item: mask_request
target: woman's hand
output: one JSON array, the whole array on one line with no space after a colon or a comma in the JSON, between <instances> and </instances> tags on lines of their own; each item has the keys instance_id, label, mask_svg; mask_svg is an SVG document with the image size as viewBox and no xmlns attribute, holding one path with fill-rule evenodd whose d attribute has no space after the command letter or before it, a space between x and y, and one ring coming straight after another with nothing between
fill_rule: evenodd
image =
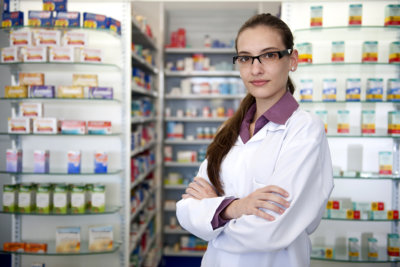
<instances>
[{"instance_id":1,"label":"woman's hand","mask_svg":"<svg viewBox=\"0 0 400 267\"><path fill-rule=\"evenodd\" d=\"M216 197L218 196L212 185L211 185L203 178L199 177L195 177L193 181L188 186L186 190L186 194L183 194L182 197L184 199L188 198L192 198L200 200L204 198L211 198Z\"/></svg>"},{"instance_id":2,"label":"woman's hand","mask_svg":"<svg viewBox=\"0 0 400 267\"><path fill-rule=\"evenodd\" d=\"M241 199L235 200L227 206L221 214L223 219L235 219L240 217L243 215L255 215L270 221L273 221L275 218L271 215L261 210L261 208L273 211L281 215L285 210L278 206L278 204L288 209L290 203L284 199L290 195L283 189L277 186L271 185L259 189L250 194L246 197Z\"/></svg>"}]
</instances>

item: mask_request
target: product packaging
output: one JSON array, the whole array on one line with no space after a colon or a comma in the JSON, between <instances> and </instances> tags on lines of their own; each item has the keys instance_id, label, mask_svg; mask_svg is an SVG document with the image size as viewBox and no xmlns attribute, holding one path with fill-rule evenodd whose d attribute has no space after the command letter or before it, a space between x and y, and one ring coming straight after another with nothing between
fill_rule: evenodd
<instances>
[{"instance_id":1,"label":"product packaging","mask_svg":"<svg viewBox=\"0 0 400 267\"><path fill-rule=\"evenodd\" d=\"M345 62L344 61L345 51L345 45L344 41L333 41L332 44L332 54L331 58L332 62L339 63Z\"/></svg>"},{"instance_id":2,"label":"product packaging","mask_svg":"<svg viewBox=\"0 0 400 267\"><path fill-rule=\"evenodd\" d=\"M81 169L81 152L79 151L69 151L67 155L68 159L68 172L69 174L80 173Z\"/></svg>"},{"instance_id":3,"label":"product packaging","mask_svg":"<svg viewBox=\"0 0 400 267\"><path fill-rule=\"evenodd\" d=\"M76 86L80 86L97 87L98 85L98 75L96 74L73 74L73 80L72 85Z\"/></svg>"},{"instance_id":4,"label":"product packaging","mask_svg":"<svg viewBox=\"0 0 400 267\"><path fill-rule=\"evenodd\" d=\"M75 214L78 213L85 213L86 206L85 195L86 194L85 187L86 186L78 184L75 184L71 185L71 212Z\"/></svg>"},{"instance_id":5,"label":"product packaging","mask_svg":"<svg viewBox=\"0 0 400 267\"><path fill-rule=\"evenodd\" d=\"M331 259L334 257L335 253L334 254L334 249L330 247L320 247L312 246L311 256L313 257L320 258L324 258Z\"/></svg>"},{"instance_id":6,"label":"product packaging","mask_svg":"<svg viewBox=\"0 0 400 267\"><path fill-rule=\"evenodd\" d=\"M17 252L24 252L26 243L20 242L5 242L3 245L3 249L4 251Z\"/></svg>"},{"instance_id":7,"label":"product packaging","mask_svg":"<svg viewBox=\"0 0 400 267\"><path fill-rule=\"evenodd\" d=\"M392 174L393 164L393 156L392 152L388 151L381 151L383 152L379 152L379 174L384 175L390 175Z\"/></svg>"},{"instance_id":8,"label":"product packaging","mask_svg":"<svg viewBox=\"0 0 400 267\"><path fill-rule=\"evenodd\" d=\"M358 238L356 238L352 237L348 239L348 254L350 259L358 259L360 255L360 247Z\"/></svg>"},{"instance_id":9,"label":"product packaging","mask_svg":"<svg viewBox=\"0 0 400 267\"><path fill-rule=\"evenodd\" d=\"M335 102L336 100L337 88L336 79L334 78L330 79L323 79L323 85L322 96L322 100L326 102Z\"/></svg>"},{"instance_id":10,"label":"product packaging","mask_svg":"<svg viewBox=\"0 0 400 267\"><path fill-rule=\"evenodd\" d=\"M400 24L400 5L387 5L385 8L385 16L384 25L387 26L399 26Z\"/></svg>"},{"instance_id":11,"label":"product packaging","mask_svg":"<svg viewBox=\"0 0 400 267\"><path fill-rule=\"evenodd\" d=\"M57 134L58 132L58 128L57 119L55 118L34 118L33 121L33 133L38 134Z\"/></svg>"},{"instance_id":12,"label":"product packaging","mask_svg":"<svg viewBox=\"0 0 400 267\"><path fill-rule=\"evenodd\" d=\"M29 86L29 97L32 98L55 98L56 93L55 90L55 86L45 85L40 86L32 85L33 86Z\"/></svg>"},{"instance_id":13,"label":"product packaging","mask_svg":"<svg viewBox=\"0 0 400 267\"><path fill-rule=\"evenodd\" d=\"M91 195L93 190L93 186L95 185L92 184L86 184L85 187L85 192L86 206L86 210L91 211L92 204L90 203L92 203L92 199Z\"/></svg>"},{"instance_id":14,"label":"product packaging","mask_svg":"<svg viewBox=\"0 0 400 267\"><path fill-rule=\"evenodd\" d=\"M95 156L94 165L94 172L97 173L107 173L108 163L108 154L104 152L96 152L94 156Z\"/></svg>"},{"instance_id":15,"label":"product packaging","mask_svg":"<svg viewBox=\"0 0 400 267\"><path fill-rule=\"evenodd\" d=\"M60 121L60 126L62 135L63 134L85 134L86 132L86 122L84 121L66 120L62 120L64 121Z\"/></svg>"},{"instance_id":16,"label":"product packaging","mask_svg":"<svg viewBox=\"0 0 400 267\"><path fill-rule=\"evenodd\" d=\"M13 12L3 12L2 17L2 22L1 27L6 28L18 26L23 26L24 24L24 13L20 11L15 11Z\"/></svg>"},{"instance_id":17,"label":"product packaging","mask_svg":"<svg viewBox=\"0 0 400 267\"><path fill-rule=\"evenodd\" d=\"M66 11L67 9L67 0L43 0L43 10L48 11Z\"/></svg>"},{"instance_id":18,"label":"product packaging","mask_svg":"<svg viewBox=\"0 0 400 267\"><path fill-rule=\"evenodd\" d=\"M105 185L101 184L94 184L91 193L91 212L96 212L94 213L100 212L104 212L105 210Z\"/></svg>"},{"instance_id":19,"label":"product packaging","mask_svg":"<svg viewBox=\"0 0 400 267\"><path fill-rule=\"evenodd\" d=\"M81 48L80 55L80 62L93 63L98 63L102 62L102 50L100 49L85 48Z\"/></svg>"},{"instance_id":20,"label":"product packaging","mask_svg":"<svg viewBox=\"0 0 400 267\"><path fill-rule=\"evenodd\" d=\"M173 152L172 146L164 146L164 162L172 162Z\"/></svg>"},{"instance_id":21,"label":"product packaging","mask_svg":"<svg viewBox=\"0 0 400 267\"><path fill-rule=\"evenodd\" d=\"M21 149L7 149L6 152L6 171L9 172L22 172L22 161L23 153Z\"/></svg>"},{"instance_id":22,"label":"product packaging","mask_svg":"<svg viewBox=\"0 0 400 267\"><path fill-rule=\"evenodd\" d=\"M45 78L44 73L28 73L20 72L19 75L19 85L23 85L30 86L32 85L43 86Z\"/></svg>"},{"instance_id":23,"label":"product packaging","mask_svg":"<svg viewBox=\"0 0 400 267\"><path fill-rule=\"evenodd\" d=\"M29 213L34 212L36 207L35 203L36 197L35 198L36 189L35 185L31 184L20 184L18 188L18 212L25 213Z\"/></svg>"},{"instance_id":24,"label":"product packaging","mask_svg":"<svg viewBox=\"0 0 400 267\"><path fill-rule=\"evenodd\" d=\"M5 48L1 48L1 62L4 63L12 63L19 62L23 59L22 58L20 51L18 47L3 47Z\"/></svg>"},{"instance_id":25,"label":"product packaging","mask_svg":"<svg viewBox=\"0 0 400 267\"><path fill-rule=\"evenodd\" d=\"M30 253L46 253L47 251L47 244L45 243L26 243L25 246L25 252Z\"/></svg>"},{"instance_id":26,"label":"product packaging","mask_svg":"<svg viewBox=\"0 0 400 267\"><path fill-rule=\"evenodd\" d=\"M35 150L34 153L34 173L49 173L49 164L50 154L48 150Z\"/></svg>"},{"instance_id":27,"label":"product packaging","mask_svg":"<svg viewBox=\"0 0 400 267\"><path fill-rule=\"evenodd\" d=\"M112 125L111 121L88 121L87 127L88 133L89 134L111 134L112 130Z\"/></svg>"},{"instance_id":28,"label":"product packaging","mask_svg":"<svg viewBox=\"0 0 400 267\"><path fill-rule=\"evenodd\" d=\"M32 46L32 32L28 30L24 30L22 31L10 31L10 36L9 38L11 47L19 47Z\"/></svg>"},{"instance_id":29,"label":"product packaging","mask_svg":"<svg viewBox=\"0 0 400 267\"><path fill-rule=\"evenodd\" d=\"M313 27L322 27L323 23L323 6L311 6L310 8L311 13L310 26Z\"/></svg>"},{"instance_id":30,"label":"product packaging","mask_svg":"<svg viewBox=\"0 0 400 267\"><path fill-rule=\"evenodd\" d=\"M307 42L305 43L303 43L297 44L298 54L298 63L312 63L312 44Z\"/></svg>"},{"instance_id":31,"label":"product packaging","mask_svg":"<svg viewBox=\"0 0 400 267\"><path fill-rule=\"evenodd\" d=\"M387 87L387 101L398 102L400 101L400 79L396 79L393 78L389 79L388 78Z\"/></svg>"},{"instance_id":32,"label":"product packaging","mask_svg":"<svg viewBox=\"0 0 400 267\"><path fill-rule=\"evenodd\" d=\"M389 63L400 63L400 42L398 41L394 42L393 41L390 45L389 52Z\"/></svg>"},{"instance_id":33,"label":"product packaging","mask_svg":"<svg viewBox=\"0 0 400 267\"><path fill-rule=\"evenodd\" d=\"M57 12L54 19L54 26L57 27L80 27L80 13L78 12L66 12L60 11L62 12Z\"/></svg>"},{"instance_id":34,"label":"product packaging","mask_svg":"<svg viewBox=\"0 0 400 267\"><path fill-rule=\"evenodd\" d=\"M381 102L383 99L383 79L381 78L369 78L367 81L366 99L367 101L376 102Z\"/></svg>"},{"instance_id":35,"label":"product packaging","mask_svg":"<svg viewBox=\"0 0 400 267\"><path fill-rule=\"evenodd\" d=\"M59 46L55 47L50 47L49 50L49 62L62 62L69 63L74 62L74 49L73 47L63 46Z\"/></svg>"},{"instance_id":36,"label":"product packaging","mask_svg":"<svg viewBox=\"0 0 400 267\"><path fill-rule=\"evenodd\" d=\"M4 184L3 187L3 211L6 212L14 212L16 211L18 206L17 202L18 198L18 185L14 184Z\"/></svg>"},{"instance_id":37,"label":"product packaging","mask_svg":"<svg viewBox=\"0 0 400 267\"><path fill-rule=\"evenodd\" d=\"M103 15L91 13L84 12L83 15L83 27L87 28L106 29L108 28L107 21L108 23L107 17Z\"/></svg>"},{"instance_id":38,"label":"product packaging","mask_svg":"<svg viewBox=\"0 0 400 267\"><path fill-rule=\"evenodd\" d=\"M89 251L105 251L112 250L113 246L113 229L112 225L106 225L104 226L90 226L89 229Z\"/></svg>"},{"instance_id":39,"label":"product packaging","mask_svg":"<svg viewBox=\"0 0 400 267\"><path fill-rule=\"evenodd\" d=\"M2 12L5 13L9 13L10 11L10 0L3 0L3 5Z\"/></svg>"},{"instance_id":40,"label":"product packaging","mask_svg":"<svg viewBox=\"0 0 400 267\"><path fill-rule=\"evenodd\" d=\"M57 91L57 98L84 98L84 88L81 86L58 86Z\"/></svg>"},{"instance_id":41,"label":"product packaging","mask_svg":"<svg viewBox=\"0 0 400 267\"><path fill-rule=\"evenodd\" d=\"M313 98L313 80L311 79L302 79L300 80L301 86L300 84L301 89L300 90L300 98L301 102L312 102Z\"/></svg>"},{"instance_id":42,"label":"product packaging","mask_svg":"<svg viewBox=\"0 0 400 267\"><path fill-rule=\"evenodd\" d=\"M81 241L80 234L80 227L58 227L56 233L56 252L58 253L79 252L80 250L80 245Z\"/></svg>"},{"instance_id":43,"label":"product packaging","mask_svg":"<svg viewBox=\"0 0 400 267\"><path fill-rule=\"evenodd\" d=\"M22 117L32 117L30 118L38 117L42 117L43 113L43 104L39 103L34 103L20 102L19 105L19 116Z\"/></svg>"},{"instance_id":44,"label":"product packaging","mask_svg":"<svg viewBox=\"0 0 400 267\"><path fill-rule=\"evenodd\" d=\"M50 11L29 11L28 14L28 24L29 26L44 27L49 27L53 25L53 19L52 12Z\"/></svg>"},{"instance_id":45,"label":"product packaging","mask_svg":"<svg viewBox=\"0 0 400 267\"><path fill-rule=\"evenodd\" d=\"M89 98L102 99L113 99L113 88L111 87L89 87Z\"/></svg>"},{"instance_id":46,"label":"product packaging","mask_svg":"<svg viewBox=\"0 0 400 267\"><path fill-rule=\"evenodd\" d=\"M28 90L27 86L19 85L21 86L5 86L5 98L27 98L28 96Z\"/></svg>"},{"instance_id":47,"label":"product packaging","mask_svg":"<svg viewBox=\"0 0 400 267\"><path fill-rule=\"evenodd\" d=\"M69 189L68 185L64 184L56 184L54 185L53 198L53 208L52 212L56 214L65 214L68 212L69 196Z\"/></svg>"},{"instance_id":48,"label":"product packaging","mask_svg":"<svg viewBox=\"0 0 400 267\"><path fill-rule=\"evenodd\" d=\"M387 235L387 251L389 258L390 261L396 260L396 261L400 260L400 241L399 234L397 233L390 233L388 234Z\"/></svg>"},{"instance_id":49,"label":"product packaging","mask_svg":"<svg viewBox=\"0 0 400 267\"><path fill-rule=\"evenodd\" d=\"M109 17L108 19L107 17L108 22L107 23L110 30L115 32L120 35L121 33L121 23L120 21Z\"/></svg>"},{"instance_id":50,"label":"product packaging","mask_svg":"<svg viewBox=\"0 0 400 267\"><path fill-rule=\"evenodd\" d=\"M52 47L61 45L61 32L57 30L37 30L39 31L35 31L34 35L35 45L38 46L48 46Z\"/></svg>"},{"instance_id":51,"label":"product packaging","mask_svg":"<svg viewBox=\"0 0 400 267\"><path fill-rule=\"evenodd\" d=\"M375 134L375 110L362 110L361 124L361 128L362 134Z\"/></svg>"},{"instance_id":52,"label":"product packaging","mask_svg":"<svg viewBox=\"0 0 400 267\"><path fill-rule=\"evenodd\" d=\"M346 81L346 101L357 102L361 100L361 79L359 78L348 78Z\"/></svg>"},{"instance_id":53,"label":"product packaging","mask_svg":"<svg viewBox=\"0 0 400 267\"><path fill-rule=\"evenodd\" d=\"M81 32L66 32L63 36L63 45L66 46L83 47L87 45L87 33Z\"/></svg>"},{"instance_id":54,"label":"product packaging","mask_svg":"<svg viewBox=\"0 0 400 267\"><path fill-rule=\"evenodd\" d=\"M378 61L378 42L376 41L366 41L363 43L362 52L362 62L364 63L373 62L373 63Z\"/></svg>"},{"instance_id":55,"label":"product packaging","mask_svg":"<svg viewBox=\"0 0 400 267\"><path fill-rule=\"evenodd\" d=\"M37 186L36 199L36 212L38 213L42 213L47 214L51 212L53 208L53 188L51 184L38 184Z\"/></svg>"},{"instance_id":56,"label":"product packaging","mask_svg":"<svg viewBox=\"0 0 400 267\"><path fill-rule=\"evenodd\" d=\"M16 118L8 118L8 133L23 133L21 134L31 133L32 131L32 119L27 117L18 117Z\"/></svg>"},{"instance_id":57,"label":"product packaging","mask_svg":"<svg viewBox=\"0 0 400 267\"><path fill-rule=\"evenodd\" d=\"M350 131L349 112L350 114L349 110L338 110L337 113L337 133L349 133Z\"/></svg>"},{"instance_id":58,"label":"product packaging","mask_svg":"<svg viewBox=\"0 0 400 267\"><path fill-rule=\"evenodd\" d=\"M360 26L362 23L362 4L350 4L349 7L349 26Z\"/></svg>"},{"instance_id":59,"label":"product packaging","mask_svg":"<svg viewBox=\"0 0 400 267\"><path fill-rule=\"evenodd\" d=\"M373 260L379 259L378 258L379 253L378 250L377 239L375 238L368 238L368 259Z\"/></svg>"},{"instance_id":60,"label":"product packaging","mask_svg":"<svg viewBox=\"0 0 400 267\"><path fill-rule=\"evenodd\" d=\"M21 52L23 59L24 62L46 62L47 60L47 47L25 47L21 49Z\"/></svg>"},{"instance_id":61,"label":"product packaging","mask_svg":"<svg viewBox=\"0 0 400 267\"><path fill-rule=\"evenodd\" d=\"M389 111L388 114L388 134L391 135L396 135L400 134L400 111Z\"/></svg>"}]
</instances>

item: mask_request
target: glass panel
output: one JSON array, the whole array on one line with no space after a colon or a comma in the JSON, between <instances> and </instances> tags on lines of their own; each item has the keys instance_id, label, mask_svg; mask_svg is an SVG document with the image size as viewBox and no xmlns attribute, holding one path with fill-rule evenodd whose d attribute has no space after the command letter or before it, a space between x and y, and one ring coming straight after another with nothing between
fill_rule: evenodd
<instances>
[{"instance_id":1,"label":"glass panel","mask_svg":"<svg viewBox=\"0 0 400 267\"><path fill-rule=\"evenodd\" d=\"M77 176L84 175L113 175L121 173L121 170L110 170L106 173L95 173L92 171L83 171L80 173L66 173L65 170L52 170L48 173L36 173L32 171L34 170L24 170L21 172L9 172L4 170L0 170L0 174L20 175L33 175L48 176L63 175L74 176L79 175Z\"/></svg>"},{"instance_id":2,"label":"glass panel","mask_svg":"<svg viewBox=\"0 0 400 267\"><path fill-rule=\"evenodd\" d=\"M94 32L101 33L105 33L105 34L113 36L117 38L121 38L121 36L116 33L116 32L109 29L97 29L93 28L77 27L57 27L53 26L49 27L43 26L39 27L35 26L31 26L25 25L26 26L8 27L0 27L1 32L9 33L10 31L14 31L24 29L30 29L28 28L35 29L47 29L51 30L72 31L77 31L77 30Z\"/></svg>"},{"instance_id":3,"label":"glass panel","mask_svg":"<svg viewBox=\"0 0 400 267\"><path fill-rule=\"evenodd\" d=\"M335 218L329 218L323 217L322 219L326 220L337 221L344 221L365 222L395 222L400 221L397 219L393 220L383 219L353 219Z\"/></svg>"},{"instance_id":4,"label":"glass panel","mask_svg":"<svg viewBox=\"0 0 400 267\"><path fill-rule=\"evenodd\" d=\"M120 209L120 207L118 206L112 206L110 207L105 207L105 211L103 212L93 212L87 211L84 213L71 213L69 210L69 212L65 214L61 214L49 213L48 214L44 213L38 213L34 212L30 213L14 212L8 212L1 210L0 209L0 214L8 214L13 215L11 214L19 215L38 216L77 216L96 215L100 215L117 213Z\"/></svg>"},{"instance_id":5,"label":"glass panel","mask_svg":"<svg viewBox=\"0 0 400 267\"><path fill-rule=\"evenodd\" d=\"M331 66L356 66L367 67L384 66L388 66L399 67L400 65L399 63L384 63L380 62L372 63L351 62L343 63L334 63L328 62L330 63L316 63L308 64L302 63L298 64L299 69L300 68L305 67L312 67Z\"/></svg>"},{"instance_id":6,"label":"glass panel","mask_svg":"<svg viewBox=\"0 0 400 267\"><path fill-rule=\"evenodd\" d=\"M119 103L120 101L116 99L101 99L85 98L81 99L77 98L8 98L0 97L0 101L20 102L24 101L32 101L51 102L63 102L70 103L71 101L76 102L94 103L97 102L115 102Z\"/></svg>"},{"instance_id":7,"label":"glass panel","mask_svg":"<svg viewBox=\"0 0 400 267\"><path fill-rule=\"evenodd\" d=\"M363 263L383 263L396 262L400 262L400 260L389 260L386 249L381 247L382 248L378 248L378 258L376 259L369 259L366 255L362 255L358 258L354 259L350 259L348 255L338 255L334 254L333 258L329 258L313 256L312 254L311 258L312 260L331 261L338 262L342 262ZM345 248L335 248L338 250L343 251L347 251L347 249ZM313 253L314 251L316 249L313 249ZM361 250L360 253L361 254Z\"/></svg>"},{"instance_id":8,"label":"glass panel","mask_svg":"<svg viewBox=\"0 0 400 267\"><path fill-rule=\"evenodd\" d=\"M89 136L93 137L96 136L101 137L106 137L117 136L121 135L121 133L103 134L42 134L24 133L10 133L0 132L0 135L19 136L44 136L48 137L65 136L77 136L75 137L84 136Z\"/></svg>"},{"instance_id":9,"label":"glass panel","mask_svg":"<svg viewBox=\"0 0 400 267\"><path fill-rule=\"evenodd\" d=\"M400 102L382 101L378 102L368 101L333 101L335 102L329 101L312 101L308 102L298 101L298 103L303 105L306 104L327 104L331 105L338 104L376 104L391 104L400 105Z\"/></svg>"},{"instance_id":10,"label":"glass panel","mask_svg":"<svg viewBox=\"0 0 400 267\"><path fill-rule=\"evenodd\" d=\"M327 135L328 138L388 138L395 139L400 138L400 136L396 136L382 135L371 135L373 134L365 135L349 135L343 134L341 135Z\"/></svg>"},{"instance_id":11,"label":"glass panel","mask_svg":"<svg viewBox=\"0 0 400 267\"><path fill-rule=\"evenodd\" d=\"M43 71L71 71L75 70L80 71L87 71L90 67L90 71L120 71L121 69L120 67L114 64L102 63L91 63L75 62L67 63L45 62L17 62L15 63L0 63L0 66L8 66L11 68L17 68L23 70L30 70L35 69Z\"/></svg>"}]
</instances>

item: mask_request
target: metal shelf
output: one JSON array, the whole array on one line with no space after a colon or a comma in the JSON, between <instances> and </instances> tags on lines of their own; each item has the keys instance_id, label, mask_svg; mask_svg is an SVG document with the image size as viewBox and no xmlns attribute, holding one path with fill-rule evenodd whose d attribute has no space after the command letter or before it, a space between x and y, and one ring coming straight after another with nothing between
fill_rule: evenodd
<instances>
[{"instance_id":1,"label":"metal shelf","mask_svg":"<svg viewBox=\"0 0 400 267\"><path fill-rule=\"evenodd\" d=\"M158 74L158 69L152 65L150 64L142 58L137 55L136 54L132 52L131 55L133 60L132 65L143 69L144 70L153 74Z\"/></svg>"},{"instance_id":2,"label":"metal shelf","mask_svg":"<svg viewBox=\"0 0 400 267\"><path fill-rule=\"evenodd\" d=\"M157 49L156 45L155 40L151 39L148 35L141 30L139 23L133 16L131 21L132 23L132 41L136 44L140 44L144 46L149 47L153 50L155 50Z\"/></svg>"}]
</instances>

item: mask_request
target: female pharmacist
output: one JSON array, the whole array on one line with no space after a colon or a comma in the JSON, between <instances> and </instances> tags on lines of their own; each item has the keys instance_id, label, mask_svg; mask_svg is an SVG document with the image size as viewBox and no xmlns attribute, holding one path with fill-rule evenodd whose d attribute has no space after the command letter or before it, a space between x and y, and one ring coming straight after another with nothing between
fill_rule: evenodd
<instances>
[{"instance_id":1,"label":"female pharmacist","mask_svg":"<svg viewBox=\"0 0 400 267\"><path fill-rule=\"evenodd\" d=\"M290 71L296 71L298 54L293 48L293 36L287 25L279 19L269 14L260 14L251 18L240 28L236 40L236 50L238 55L233 58L234 64L239 64L240 74L248 92L235 115L224 124L207 151L206 159L201 165L198 175L188 187L182 199L177 204L177 216L181 226L195 235L210 242L201 263L205 267L241 267L245 266L260 267L304 267L310 265L311 244L309 236L316 228L320 221L333 186L331 159L323 123L315 116L298 108L298 104L293 97L294 87L288 75Z\"/></svg>"}]
</instances>

